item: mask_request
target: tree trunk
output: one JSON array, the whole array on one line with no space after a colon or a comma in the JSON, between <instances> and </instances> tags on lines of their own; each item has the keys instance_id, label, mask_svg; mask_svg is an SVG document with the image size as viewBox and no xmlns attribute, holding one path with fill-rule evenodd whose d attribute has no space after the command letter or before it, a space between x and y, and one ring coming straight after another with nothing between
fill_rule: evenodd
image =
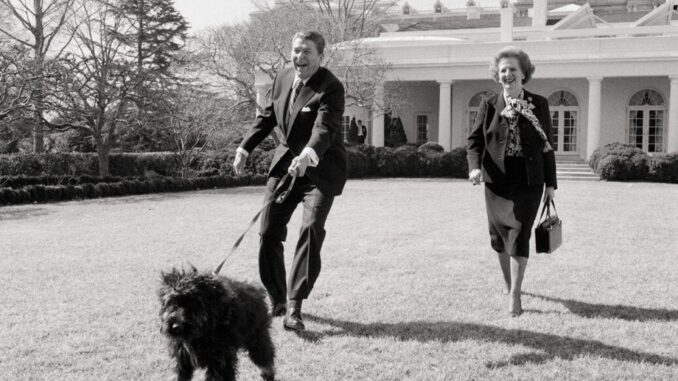
<instances>
[{"instance_id":1,"label":"tree trunk","mask_svg":"<svg viewBox=\"0 0 678 381\"><path fill-rule=\"evenodd\" d=\"M104 145L97 145L97 151L99 166L99 176L103 177L105 176L109 176L110 172L109 171L109 156L110 150Z\"/></svg>"},{"instance_id":2,"label":"tree trunk","mask_svg":"<svg viewBox=\"0 0 678 381\"><path fill-rule=\"evenodd\" d=\"M31 31L35 39L34 51L35 69L36 73L39 77L36 84L35 101L34 100L35 109L34 113L35 123L33 127L33 149L34 153L40 153L44 152L44 138L43 129L44 125L41 117L44 105L43 98L43 82L42 77L44 70L44 42L45 44L43 19L44 15L43 10L43 5L41 0L34 0L35 20L35 25L33 30Z\"/></svg>"}]
</instances>

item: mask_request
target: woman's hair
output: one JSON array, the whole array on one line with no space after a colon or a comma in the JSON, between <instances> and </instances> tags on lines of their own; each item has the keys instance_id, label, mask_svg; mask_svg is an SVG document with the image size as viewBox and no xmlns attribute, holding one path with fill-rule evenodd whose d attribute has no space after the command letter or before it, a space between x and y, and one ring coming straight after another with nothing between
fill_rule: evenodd
<instances>
[{"instance_id":1,"label":"woman's hair","mask_svg":"<svg viewBox=\"0 0 678 381\"><path fill-rule=\"evenodd\" d=\"M315 31L304 31L298 32L293 36L293 41L297 39L308 40L313 41L317 50L318 54L323 54L325 46L325 40L323 36L319 32Z\"/></svg>"},{"instance_id":2,"label":"woman's hair","mask_svg":"<svg viewBox=\"0 0 678 381\"><path fill-rule=\"evenodd\" d=\"M535 70L535 66L531 62L529 55L522 50L514 46L506 46L497 52L490 64L490 73L493 79L497 82L499 82L498 64L501 59L506 58L513 58L517 59L521 70L525 76L521 83L525 84L530 80Z\"/></svg>"}]
</instances>

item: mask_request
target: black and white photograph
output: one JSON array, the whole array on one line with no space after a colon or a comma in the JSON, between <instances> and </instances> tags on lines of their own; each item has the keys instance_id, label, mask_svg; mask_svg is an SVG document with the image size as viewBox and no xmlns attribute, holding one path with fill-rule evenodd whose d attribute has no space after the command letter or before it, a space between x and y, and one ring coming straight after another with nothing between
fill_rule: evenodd
<instances>
[{"instance_id":1,"label":"black and white photograph","mask_svg":"<svg viewBox=\"0 0 678 381\"><path fill-rule=\"evenodd\" d=\"M0 0L0 380L408 381L547 380L678 381L678 0Z\"/></svg>"}]
</instances>

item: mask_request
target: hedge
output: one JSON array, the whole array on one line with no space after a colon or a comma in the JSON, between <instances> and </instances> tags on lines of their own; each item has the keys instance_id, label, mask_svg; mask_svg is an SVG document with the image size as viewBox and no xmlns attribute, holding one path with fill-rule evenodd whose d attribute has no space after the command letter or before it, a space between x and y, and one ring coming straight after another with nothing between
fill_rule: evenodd
<instances>
[{"instance_id":1,"label":"hedge","mask_svg":"<svg viewBox=\"0 0 678 381\"><path fill-rule=\"evenodd\" d=\"M45 176L0 176L0 187L17 188L33 185L81 185L86 184L113 183L128 180L143 180L143 177L127 177L111 176L103 177L86 175L74 176L61 176L47 175Z\"/></svg>"},{"instance_id":2,"label":"hedge","mask_svg":"<svg viewBox=\"0 0 678 381\"><path fill-rule=\"evenodd\" d=\"M109 167L112 176L106 179L98 178L98 163L96 154L62 153L0 155L0 184L14 188L26 185L57 185L66 183L76 185L86 183L115 182L128 177L144 178L150 175L179 176L178 154L170 152L158 152L156 153L111 153ZM444 177L465 177L467 172L464 148L458 148L450 152L444 152L441 146L434 143L428 143L418 147L411 145L405 145L395 148L360 145L347 147L349 177L390 177L394 176L407 177L435 176ZM235 153L235 147L224 150L201 153L190 165L191 177L234 176L232 164ZM267 174L275 150L255 149L248 158L246 165L246 172L252 174Z\"/></svg>"},{"instance_id":3,"label":"hedge","mask_svg":"<svg viewBox=\"0 0 678 381\"><path fill-rule=\"evenodd\" d=\"M458 147L449 152L444 152L441 146L434 143L429 143L418 148L411 145L406 145L396 148L359 145L347 147L348 158L349 178L362 177L443 177L466 178L468 171L465 148Z\"/></svg>"},{"instance_id":4,"label":"hedge","mask_svg":"<svg viewBox=\"0 0 678 381\"><path fill-rule=\"evenodd\" d=\"M6 187L0 189L0 205L58 201L141 194L148 193L171 192L252 185L263 185L266 181L266 175L255 174L235 177L216 176L186 179L174 178L156 178L145 180L132 179L111 183L85 183L78 185L31 185L17 189Z\"/></svg>"},{"instance_id":5,"label":"hedge","mask_svg":"<svg viewBox=\"0 0 678 381\"><path fill-rule=\"evenodd\" d=\"M667 154L658 154L653 156L650 162L650 179L657 182L678 183L678 152L675 152Z\"/></svg>"},{"instance_id":6,"label":"hedge","mask_svg":"<svg viewBox=\"0 0 678 381\"><path fill-rule=\"evenodd\" d=\"M590 167L605 180L612 181L618 181L639 180L674 183L678 183L678 153L662 154L649 154L634 146L620 143L613 143L600 147L594 151L589 162Z\"/></svg>"},{"instance_id":7,"label":"hedge","mask_svg":"<svg viewBox=\"0 0 678 381\"><path fill-rule=\"evenodd\" d=\"M22 154L0 155L0 176L16 176L20 175L27 176L67 176L75 174L82 175L98 176L98 158L96 153L45 153L43 154ZM110 153L109 168L111 176L127 177L132 176L144 176L149 170L161 175L175 175L179 167L179 158L176 153L166 152L159 152L155 153Z\"/></svg>"},{"instance_id":8,"label":"hedge","mask_svg":"<svg viewBox=\"0 0 678 381\"><path fill-rule=\"evenodd\" d=\"M94 176L97 156L86 154L40 154L0 155L0 180L0 205L5 204L58 201L159 192L178 191L265 183L265 179L274 151L255 150L251 153L246 165L247 176L236 177L231 166L236 152L232 150L203 153L191 165L195 177L188 179L155 176L148 178L149 172L177 175L177 156L173 153L112 154L110 169L115 176L103 177ZM440 145L431 143L420 146L406 145L396 148L361 145L347 147L349 178L376 177L450 177L465 178L467 174L466 153L464 147L445 153ZM9 176L25 169L30 176ZM85 172L78 176L67 175L79 171Z\"/></svg>"}]
</instances>

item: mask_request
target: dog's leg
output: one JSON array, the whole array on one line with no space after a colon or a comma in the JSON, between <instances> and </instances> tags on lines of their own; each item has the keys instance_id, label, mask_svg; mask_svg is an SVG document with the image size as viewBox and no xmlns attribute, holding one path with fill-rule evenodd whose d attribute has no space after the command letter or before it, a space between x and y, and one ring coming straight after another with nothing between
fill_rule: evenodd
<instances>
[{"instance_id":1,"label":"dog's leg","mask_svg":"<svg viewBox=\"0 0 678 381\"><path fill-rule=\"evenodd\" d=\"M268 328L269 327L262 327L257 333L255 337L250 342L247 347L250 359L260 368L262 380L270 381L274 380L275 376L274 362L275 352L275 348L272 342Z\"/></svg>"},{"instance_id":2,"label":"dog's leg","mask_svg":"<svg viewBox=\"0 0 678 381\"><path fill-rule=\"evenodd\" d=\"M178 359L175 369L175 372L177 381L188 381L192 380L193 375L194 371L194 368L190 361L188 362L183 362Z\"/></svg>"},{"instance_id":3,"label":"dog's leg","mask_svg":"<svg viewBox=\"0 0 678 381\"><path fill-rule=\"evenodd\" d=\"M237 365L238 360L236 351L232 350L225 351L223 360L208 365L205 380L208 381L236 381Z\"/></svg>"},{"instance_id":4,"label":"dog's leg","mask_svg":"<svg viewBox=\"0 0 678 381\"><path fill-rule=\"evenodd\" d=\"M195 367L190 351L183 346L177 344L173 354L176 360L175 372L177 381L189 381L192 379Z\"/></svg>"}]
</instances>

